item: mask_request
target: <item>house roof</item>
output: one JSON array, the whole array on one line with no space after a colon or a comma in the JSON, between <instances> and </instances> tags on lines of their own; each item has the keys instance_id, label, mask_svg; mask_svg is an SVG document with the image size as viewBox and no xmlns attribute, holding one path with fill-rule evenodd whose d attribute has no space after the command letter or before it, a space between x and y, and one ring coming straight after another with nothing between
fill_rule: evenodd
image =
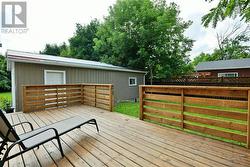
<instances>
[{"instance_id":1,"label":"house roof","mask_svg":"<svg viewBox=\"0 0 250 167\"><path fill-rule=\"evenodd\" d=\"M7 50L7 53L6 53L8 61L17 62L33 63L40 64L56 65L61 66L77 67L84 68L100 69L107 70L121 71L128 72L143 73L147 73L144 71L135 70L124 68L125 67L115 66L110 64L93 61L79 59L69 58L64 57L56 56L41 54L26 52L21 51Z\"/></svg>"},{"instance_id":2,"label":"house roof","mask_svg":"<svg viewBox=\"0 0 250 167\"><path fill-rule=\"evenodd\" d=\"M250 58L246 58L244 59L240 59L224 60L217 61L203 62L199 63L196 67L196 71L202 71L213 70L217 70L234 69L239 69L250 68Z\"/></svg>"}]
</instances>

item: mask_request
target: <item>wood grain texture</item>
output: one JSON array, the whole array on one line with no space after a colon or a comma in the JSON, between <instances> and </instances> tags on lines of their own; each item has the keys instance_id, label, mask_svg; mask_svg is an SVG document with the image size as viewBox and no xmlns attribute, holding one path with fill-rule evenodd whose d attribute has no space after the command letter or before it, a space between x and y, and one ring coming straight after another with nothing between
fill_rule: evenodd
<instances>
[{"instance_id":1,"label":"wood grain texture","mask_svg":"<svg viewBox=\"0 0 250 167\"><path fill-rule=\"evenodd\" d=\"M23 112L29 112L39 110L44 110L61 107L67 107L67 106L80 103L93 106L93 105L107 110L112 111L113 95L112 88L114 87L110 84L70 84L68 85L35 85L23 86Z\"/></svg>"},{"instance_id":2,"label":"wood grain texture","mask_svg":"<svg viewBox=\"0 0 250 167\"><path fill-rule=\"evenodd\" d=\"M7 114L7 117L14 121L11 123L17 123L20 121L28 121L32 123L35 129L71 117L76 116L85 119L96 118L100 128L100 133L98 134L94 126L90 125L85 125L70 132L60 137L65 155L65 157L61 157L56 141L50 141L40 146L39 150L36 148L24 154L13 159L6 163L8 167L21 166L64 166L69 167L71 166L80 167L84 166L89 167L97 166L98 167L122 167L126 166L141 167L158 167L162 166L173 167L188 167L197 166L201 167L214 166L226 167L231 166L249 167L250 163L250 157L249 150L238 146L190 134L180 131L156 125L120 114L113 112L106 112L105 110L83 105L78 105L65 108L60 108L52 110L24 113ZM21 126L16 130L19 132L29 130L29 126Z\"/></svg>"},{"instance_id":3,"label":"wood grain texture","mask_svg":"<svg viewBox=\"0 0 250 167\"><path fill-rule=\"evenodd\" d=\"M250 106L249 101L250 97L249 92L249 88L220 87L196 86L174 86L146 85L141 87L140 92L143 103L140 104L142 109L141 114L146 119L158 123L180 127L184 130L186 129L205 134L245 143L249 147L250 133L249 135L250 128L249 119L250 121L249 110ZM176 123L168 119L176 119L181 122Z\"/></svg>"}]
</instances>

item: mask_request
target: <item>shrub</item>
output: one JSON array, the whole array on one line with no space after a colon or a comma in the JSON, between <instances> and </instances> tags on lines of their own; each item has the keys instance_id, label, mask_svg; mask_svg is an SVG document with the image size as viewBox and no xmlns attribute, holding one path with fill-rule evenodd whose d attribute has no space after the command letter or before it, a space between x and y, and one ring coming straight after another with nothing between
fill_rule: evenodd
<instances>
[{"instance_id":1,"label":"shrub","mask_svg":"<svg viewBox=\"0 0 250 167\"><path fill-rule=\"evenodd\" d=\"M13 110L11 106L11 100L7 98L1 98L0 101L0 108L6 112L7 113L13 112Z\"/></svg>"}]
</instances>

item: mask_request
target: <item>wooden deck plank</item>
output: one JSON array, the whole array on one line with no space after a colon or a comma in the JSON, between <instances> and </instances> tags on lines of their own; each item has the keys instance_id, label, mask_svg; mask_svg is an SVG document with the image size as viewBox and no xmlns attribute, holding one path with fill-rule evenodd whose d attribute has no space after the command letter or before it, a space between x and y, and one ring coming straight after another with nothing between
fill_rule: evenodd
<instances>
[{"instance_id":1,"label":"wooden deck plank","mask_svg":"<svg viewBox=\"0 0 250 167\"><path fill-rule=\"evenodd\" d=\"M210 145L209 141L217 142L214 140L213 140L202 138L202 142L200 141L193 143L183 145L182 143L186 143L190 141L199 139L200 137L187 134L183 133L180 133L180 135L183 135L188 137L192 136L194 138L189 139L181 136L182 137L175 137L177 135L175 134L168 137L167 137L165 136L169 134L169 132L176 132L178 133L179 132L171 129L169 129L168 133L165 133L164 136L165 138L162 139L162 141L166 142L167 141L170 139L169 137L174 137L173 141L172 145L179 145L180 143L181 148L189 147L193 150L202 150L206 153L208 149L210 151L216 148L217 148L217 144L213 149L212 145ZM249 157L249 150L244 149L246 148L237 147L237 149L234 149L234 151L226 151L221 149L213 151L212 151L212 155L218 156L217 152L222 154L220 156L224 158L224 153L228 153L229 156L228 159L230 162L233 159L238 159L239 164L242 161L248 163L249 163L249 159L245 157ZM137 122L137 124L133 126L133 123L125 120L124 122L128 122L127 123L128 126L124 126L122 127L127 127L131 125L134 131L136 125L136 133L140 133L144 135L145 136L151 133L148 132L150 131L141 130L143 129L138 129L139 125ZM241 156L236 152L235 151L239 151L238 148L241 149L245 150L244 152L240 152L248 155L241 154ZM160 137L155 137L154 135L151 135L147 137L151 137L153 136L153 139L157 140L159 139L161 140L162 136ZM163 130L167 129L165 127L164 129L160 127L159 129L153 129L154 131L160 132L159 130ZM206 146L206 142L203 142L203 140L208 140L208 147L203 147ZM225 143L219 142L222 148L223 148ZM112 117L113 118L109 118L109 120L117 120L117 116L116 118ZM143 128L148 127L150 126L145 126L145 124L149 124L143 122ZM192 147L194 146L201 143L202 143L202 145L197 147ZM176 142L176 139L185 139L178 142ZM122 120L120 118L119 123L122 124L123 124ZM102 117L104 117L103 113L101 110ZM236 146L231 145L231 147L235 147ZM152 128L152 124L149 125L151 125L150 128ZM91 110L90 108L90 112L91 114ZM128 120L126 116L125 118ZM110 117L110 116L111 115L107 116ZM132 120L130 119L129 119L130 121ZM198 156L200 154L199 152ZM123 130L126 131L128 130Z\"/></svg>"},{"instance_id":2,"label":"wooden deck plank","mask_svg":"<svg viewBox=\"0 0 250 167\"><path fill-rule=\"evenodd\" d=\"M94 113L95 115L99 113L104 119L108 118L107 120L117 120L122 124L125 122L129 123L127 127L135 128L133 127L137 126L135 127L140 127L140 130L147 131L156 130L160 131L154 135L160 136L165 133L166 134L170 134L170 136L168 137L174 136L178 134L178 136L182 136L179 138L184 140L182 141L190 142L195 145L193 142L199 142L196 144L201 144L200 139L207 141L201 143L210 147L215 147L215 148L219 147L223 147L225 149L229 151L233 151L233 152L242 154L249 153L250 153L250 150L245 149L245 148L230 144L223 142L218 141L207 138L196 136L198 135L193 135L176 130L164 127L159 126L151 123L138 121L136 118L128 117L124 115L117 113L112 114L114 115L110 115L102 110L100 110L92 108L87 107L85 111L93 111L93 115ZM69 110L73 110L77 108L72 108ZM192 139L194 140L190 140L186 141L186 139ZM113 117L111 118L108 117Z\"/></svg>"},{"instance_id":3,"label":"wooden deck plank","mask_svg":"<svg viewBox=\"0 0 250 167\"><path fill-rule=\"evenodd\" d=\"M117 124L113 122L111 124L108 120L101 121L101 118L98 118L99 122L103 126L105 131L108 130L115 136L118 136L115 134L119 134L130 139L134 141L140 141L141 144L143 144L151 149L151 151L155 150L159 151L163 154L170 155L172 155L172 159L178 158L186 163L190 162L192 166L195 162L196 164L197 165L205 165L204 162L208 162L207 163L206 165L210 165L210 164L222 166L225 165L232 165L232 163L228 161L221 159L216 156L212 156L208 154L205 154L201 152L197 152L195 149L196 153L197 154L193 154L193 149L188 151L184 151L180 148L172 147L173 143L166 145L168 144L158 142L154 140L149 140L143 135L137 134L139 133L134 133L130 130L123 128L125 126L120 126ZM85 115L81 112L81 116L85 117L89 117L90 115ZM216 161L220 163L213 162ZM196 163L196 161L200 161L198 162ZM164 155L161 156L164 157Z\"/></svg>"},{"instance_id":4,"label":"wooden deck plank","mask_svg":"<svg viewBox=\"0 0 250 167\"><path fill-rule=\"evenodd\" d=\"M188 166L222 166L245 167L250 166L250 150L230 144L189 134L176 130L156 125L123 115L88 106L79 105L65 108L29 113L8 114L9 119L15 122L26 121L31 121L35 128L46 125L77 115L87 119L92 118L96 118L100 128L100 133L97 134L95 127L91 125L82 126L81 129L76 129L62 136L61 139L65 157L62 159L56 141L51 141L42 145L39 149L35 149L18 157L11 160L4 166L29 166L34 163L34 166L108 166L112 167L127 166L133 166L137 167L142 166L158 167L163 166L173 166L177 167ZM29 128L26 125L16 130L21 133ZM30 154L34 158L30 159L24 157Z\"/></svg>"},{"instance_id":5,"label":"wooden deck plank","mask_svg":"<svg viewBox=\"0 0 250 167\"><path fill-rule=\"evenodd\" d=\"M73 167L71 166L73 166L69 161L67 158L67 156L62 158L59 150L57 146L51 141L49 142L48 142L44 144L43 145L46 150L50 155L52 159L53 159L57 166ZM36 127L41 127L43 124L44 126L43 122L38 119L34 113L29 113L31 114L25 114L31 117L32 120L33 118L32 124L37 126Z\"/></svg>"},{"instance_id":6,"label":"wooden deck plank","mask_svg":"<svg viewBox=\"0 0 250 167\"><path fill-rule=\"evenodd\" d=\"M10 160L9 160L8 164L9 162L9 166L22 167L24 166L24 164L22 155L20 155L16 157ZM10 152L9 155L12 155L19 152L20 150L19 146L15 146ZM12 116L14 115L10 115L8 116L7 117L7 118L10 122L11 124L15 124L14 123Z\"/></svg>"},{"instance_id":7,"label":"wooden deck plank","mask_svg":"<svg viewBox=\"0 0 250 167\"><path fill-rule=\"evenodd\" d=\"M147 152L146 153L155 157L148 157L148 160L151 160L151 162L155 162L157 161L161 163L163 164L157 164L157 163L155 164L160 166L164 165L167 166L171 165L176 166L174 165L181 166L190 166L186 164L185 163L176 161L172 156L172 159L166 156L162 155L163 154L159 152L149 148L139 143L132 140L126 139L128 138L123 138L123 136L120 136L112 134L102 133L103 131L101 132L102 137L104 137L112 141L115 142L115 140L117 140L116 143L121 146L129 150L133 150L135 149L131 147L135 147L136 150L137 148L137 152L133 152L135 153L139 156L143 154L139 151ZM168 160L168 163L165 163L165 160ZM68 116L74 116L74 114L70 115ZM143 158L147 159L144 155ZM113 138L110 139L109 136ZM63 112L59 113L62 114L62 113ZM85 127L84 125L83 129ZM88 117L90 118L89 115ZM125 144L120 144L123 143ZM156 158L158 159L155 159Z\"/></svg>"},{"instance_id":8,"label":"wooden deck plank","mask_svg":"<svg viewBox=\"0 0 250 167\"><path fill-rule=\"evenodd\" d=\"M104 129L108 128L109 127L105 127ZM83 116L84 116L82 112L81 114ZM101 122L102 125L104 122ZM59 113L62 114L62 112ZM88 116L87 116L85 117L90 117ZM217 158L215 157L214 157L212 158ZM229 164L228 164L226 165L231 165ZM124 130L123 133L125 132ZM70 112L69 110L68 112ZM55 114L54 112L53 114ZM221 164L220 166L222 166ZM99 121L100 121L100 120L99 119ZM212 164L213 164L213 163L212 162ZM217 165L218 165L218 164L217 163Z\"/></svg>"},{"instance_id":9,"label":"wooden deck plank","mask_svg":"<svg viewBox=\"0 0 250 167\"><path fill-rule=\"evenodd\" d=\"M85 151L78 147L77 143L70 142L68 143L66 138L66 142L65 140L65 136L67 135L64 135L60 137L63 150L65 155L69 161L73 166L91 166L85 161L84 161L81 156L82 156L87 156L85 155L89 153ZM40 121L41 123L42 121L43 126L50 124L52 124L51 123L43 112L36 112L35 114ZM96 162L97 167L102 166L97 163ZM55 140L54 143L55 144L57 145L57 143ZM79 153L80 151L80 156L79 157ZM44 116L41 116L42 115Z\"/></svg>"},{"instance_id":10,"label":"wooden deck plank","mask_svg":"<svg viewBox=\"0 0 250 167\"><path fill-rule=\"evenodd\" d=\"M108 166L116 167L123 166L117 162L113 161L113 159L103 152L101 151L97 148L85 141L86 138L87 140L87 137L82 135L78 135L73 132L75 131L72 131L68 133L69 134L67 135L71 137L69 139L73 140L79 144L88 151L92 153L95 157L101 160L104 164L108 164ZM46 112L46 114L50 116L52 120L60 121L63 118L59 119L61 115L51 114L50 112ZM64 117L63 117L64 119L66 118Z\"/></svg>"},{"instance_id":11,"label":"wooden deck plank","mask_svg":"<svg viewBox=\"0 0 250 167\"><path fill-rule=\"evenodd\" d=\"M37 159L35 155L33 150L31 150L22 154L25 166L40 167L40 164ZM25 131L23 125L19 125L21 126L16 126L16 129L15 129L17 133L17 134L21 134L25 133ZM14 115L12 115L13 123L16 124L21 122L18 116L18 114ZM29 130L30 130L30 128L26 129Z\"/></svg>"},{"instance_id":12,"label":"wooden deck plank","mask_svg":"<svg viewBox=\"0 0 250 167\"><path fill-rule=\"evenodd\" d=\"M73 117L69 115L66 115L61 112L63 109L61 109L59 115L57 115L57 117L60 117L60 115L65 115L63 116L64 120L66 118ZM96 134L96 130L90 132L91 136L94 136ZM134 157L136 158L137 155L135 153L134 156L132 155L134 154L129 153L131 154L130 157ZM153 166L154 166L152 163L148 162L146 163L148 163L147 166L150 166L148 165ZM119 148L117 149L120 150L123 148L121 147ZM128 152L125 152L125 154L129 152L130 151L125 150ZM142 162L140 162L144 164L145 163L146 164L144 161ZM139 157L138 160L141 160ZM103 137L101 136L100 136L101 138ZM52 113L55 114L57 113ZM107 143L106 141L105 144ZM113 142L112 140L111 142Z\"/></svg>"},{"instance_id":13,"label":"wooden deck plank","mask_svg":"<svg viewBox=\"0 0 250 167\"><path fill-rule=\"evenodd\" d=\"M52 167L56 167L56 165L50 155L46 150L44 147L45 146L40 146L39 149L33 149L34 152L41 166L45 167L46 166ZM26 118L27 114L18 114L20 121L28 121L33 123L31 124L35 127L33 128L38 128L38 126L29 119ZM25 125L27 126L24 126L24 130L26 130L26 131L30 129L30 128L26 123Z\"/></svg>"},{"instance_id":14,"label":"wooden deck plank","mask_svg":"<svg viewBox=\"0 0 250 167\"><path fill-rule=\"evenodd\" d=\"M72 136L71 138L69 134L64 134L66 135L61 136L61 140L65 143L67 143L72 150L76 153L85 161L91 166L106 166L105 163L104 163L98 159L94 156L93 156L92 152L90 152L86 149L80 145L76 141L72 140ZM59 121L51 117L48 113L44 112L42 113L37 113L38 116L38 114L42 114L42 116L40 115L40 118L45 118L47 119L46 124L50 124ZM76 166L78 166L77 164Z\"/></svg>"},{"instance_id":15,"label":"wooden deck plank","mask_svg":"<svg viewBox=\"0 0 250 167\"><path fill-rule=\"evenodd\" d=\"M183 150L173 147L169 146L171 145L164 146L163 144L159 145L154 144L148 141L147 140L145 137L142 137L138 135L134 135L131 133L127 133L122 129L111 132L112 131L107 131L108 132L112 134L112 133L116 133L123 136L127 136L130 139L134 141L138 140L139 141L141 142L141 146L142 145L149 147L148 149L160 151L161 153L160 158L163 159L167 160L170 162L176 159L183 162L182 166L184 166L188 164L198 166L205 166L210 165L210 164L223 166L223 164L220 164L202 157L199 154L195 155L191 153L183 151ZM107 128L108 129L113 131L113 127L109 129L109 125L104 125L106 131ZM228 165L231 165L231 163L228 163ZM102 122L100 122L104 124L106 123Z\"/></svg>"},{"instance_id":16,"label":"wooden deck plank","mask_svg":"<svg viewBox=\"0 0 250 167\"><path fill-rule=\"evenodd\" d=\"M146 141L137 135L132 136L134 134L124 131L124 129L120 129L115 127L116 125L113 126L112 124L108 124L104 121L103 121L99 118L98 117L98 121L102 128L106 136L111 136L115 138L116 139L112 139L112 141L117 139L121 141L122 142L129 144L129 142L133 146L138 149L141 149L147 153L157 157L163 161L166 161L175 166L191 166L195 164L197 166L207 166L204 164L200 163L181 155L177 153L172 152L171 150L165 149L164 149L160 146L158 146L148 142L144 142ZM84 117L88 117L91 115L81 115ZM86 130L88 129L83 129Z\"/></svg>"}]
</instances>

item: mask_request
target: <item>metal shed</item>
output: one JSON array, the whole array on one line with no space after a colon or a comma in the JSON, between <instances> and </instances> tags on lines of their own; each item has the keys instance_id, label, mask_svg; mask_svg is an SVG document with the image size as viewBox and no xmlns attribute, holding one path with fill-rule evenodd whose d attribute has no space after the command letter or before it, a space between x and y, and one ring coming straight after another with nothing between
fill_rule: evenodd
<instances>
[{"instance_id":1,"label":"metal shed","mask_svg":"<svg viewBox=\"0 0 250 167\"><path fill-rule=\"evenodd\" d=\"M22 111L22 85L39 85L43 84L47 85L52 84L64 84L87 83L114 84L114 92L115 102L122 100L128 100L138 98L139 94L138 85L145 84L145 76L146 72L144 71L133 70L122 67L116 66L109 64L99 62L84 60L70 58L55 56L38 54L19 51L8 50L7 52L8 68L11 72L12 86L12 104L16 111Z\"/></svg>"}]
</instances>

